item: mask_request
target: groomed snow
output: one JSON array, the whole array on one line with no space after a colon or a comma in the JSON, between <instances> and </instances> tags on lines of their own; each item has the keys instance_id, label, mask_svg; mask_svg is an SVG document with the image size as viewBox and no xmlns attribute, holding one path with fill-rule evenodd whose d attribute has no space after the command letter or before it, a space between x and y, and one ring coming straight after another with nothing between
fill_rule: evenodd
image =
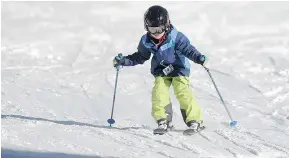
<instances>
[{"instance_id":1,"label":"groomed snow","mask_svg":"<svg viewBox=\"0 0 289 158\"><path fill-rule=\"evenodd\" d=\"M256 158L289 158L289 2L118 2L2 2L1 71L2 75L1 86L2 157L9 158L27 157L38 158L77 158L110 157L160 158L165 157L176 158L195 157L208 158ZM238 126L233 128L228 125L230 120L219 98L207 73L200 65L191 63L191 86L204 112L204 121L207 129L199 134L190 137L182 136L182 130L187 129L182 119L178 103L171 90L176 131L161 136L154 136L151 131L157 126L151 116L151 90L153 86L153 77L150 73L150 61L135 67L126 67L121 70L119 77L114 116L116 124L110 129L106 121L110 116L116 71L112 66L112 58L119 53L126 55L135 52L140 38L144 33L143 22L143 15L147 8L155 4L160 4L167 8L170 14L171 21L177 29L187 35L195 47L201 52L209 57L211 72Z\"/></svg>"}]
</instances>

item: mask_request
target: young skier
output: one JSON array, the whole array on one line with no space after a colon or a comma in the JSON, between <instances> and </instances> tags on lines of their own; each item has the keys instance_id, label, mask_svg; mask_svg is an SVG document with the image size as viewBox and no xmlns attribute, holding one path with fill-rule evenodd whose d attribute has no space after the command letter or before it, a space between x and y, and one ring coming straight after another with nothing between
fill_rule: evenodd
<instances>
[{"instance_id":1,"label":"young skier","mask_svg":"<svg viewBox=\"0 0 289 158\"><path fill-rule=\"evenodd\" d=\"M156 5L151 7L144 13L144 26L147 33L143 35L140 41L136 52L131 55L126 56L118 55L113 59L114 67L119 66L134 66L138 64L142 64L147 60L149 60L152 53L151 68L151 72L155 79L154 86L152 92L152 115L158 124L158 128L154 130L154 134L162 134L168 131L168 128L172 127L172 107L169 93L169 89L172 84L174 92L180 104L181 112L186 125L195 132L199 131L202 121L202 112L200 107L195 98L193 93L190 88L190 83L189 79L190 71L190 64L188 60L189 59L198 64L204 65L207 61L206 56L201 54L195 47L191 45L187 37L182 33L176 30L176 28L170 22L168 11L160 6Z\"/></svg>"}]
</instances>

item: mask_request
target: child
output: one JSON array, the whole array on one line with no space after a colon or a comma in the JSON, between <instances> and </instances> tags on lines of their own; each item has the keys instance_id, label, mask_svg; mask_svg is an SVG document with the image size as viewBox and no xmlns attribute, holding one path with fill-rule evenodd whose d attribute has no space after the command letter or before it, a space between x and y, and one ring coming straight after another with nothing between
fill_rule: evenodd
<instances>
[{"instance_id":1,"label":"child","mask_svg":"<svg viewBox=\"0 0 289 158\"><path fill-rule=\"evenodd\" d=\"M151 62L151 72L155 79L154 86L152 92L152 115L158 124L158 128L154 132L155 134L159 134L167 132L168 128L172 127L171 120L172 122L172 107L169 94L169 89L172 84L174 92L180 104L182 116L187 126L191 129L198 131L202 122L202 112L200 107L195 98L193 93L190 89L189 77L190 73L190 64L188 60L189 59L198 64L204 65L207 61L206 56L202 55L195 47L191 45L187 37L182 33L177 31L175 27L171 24L167 10L160 6L156 5L150 7L146 12L144 16L144 26L147 32L141 39L138 46L138 51L130 55L122 57L121 55L115 57L113 61L115 67L120 65L125 66L134 66L138 64L142 64L153 55Z\"/></svg>"}]
</instances>

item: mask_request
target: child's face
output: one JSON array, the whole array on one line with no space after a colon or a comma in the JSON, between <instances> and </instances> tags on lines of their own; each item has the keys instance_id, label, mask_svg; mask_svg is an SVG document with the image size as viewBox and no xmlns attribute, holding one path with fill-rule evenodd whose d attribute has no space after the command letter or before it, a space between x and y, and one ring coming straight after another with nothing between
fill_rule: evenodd
<instances>
[{"instance_id":1,"label":"child's face","mask_svg":"<svg viewBox=\"0 0 289 158\"><path fill-rule=\"evenodd\" d=\"M165 32L164 32L160 34L151 34L152 37L156 39L160 39L164 36Z\"/></svg>"}]
</instances>

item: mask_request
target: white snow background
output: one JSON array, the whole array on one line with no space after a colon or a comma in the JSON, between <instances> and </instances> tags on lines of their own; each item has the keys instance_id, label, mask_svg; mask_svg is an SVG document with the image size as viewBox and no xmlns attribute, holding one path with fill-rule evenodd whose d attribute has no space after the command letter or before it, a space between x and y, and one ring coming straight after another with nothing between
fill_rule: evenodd
<instances>
[{"instance_id":1,"label":"white snow background","mask_svg":"<svg viewBox=\"0 0 289 158\"><path fill-rule=\"evenodd\" d=\"M1 71L1 118L2 124L1 141L2 158L31 158L71 158L113 157L158 158L166 157L175 158L198 158L242 158L258 157L267 158L289 158L289 152L289 2L91 2L2 2ZM160 4L168 9L172 23L177 29L185 34L199 51L209 57L211 72L227 105L238 124L235 128L228 125L230 120L206 71L199 65L191 63L191 86L204 112L204 122L207 128L200 133L190 137L182 135L182 130L187 129L182 119L177 100L171 90L174 114L173 120L176 130L162 136L153 135L152 130L157 126L151 115L151 91L154 79L150 72L150 61L134 67L123 67L119 75L114 115L116 122L111 129L106 121L110 116L116 71L112 66L112 58L119 53L127 55L135 52L141 36L145 33L143 25L143 15L147 8L155 4Z\"/></svg>"}]
</instances>

